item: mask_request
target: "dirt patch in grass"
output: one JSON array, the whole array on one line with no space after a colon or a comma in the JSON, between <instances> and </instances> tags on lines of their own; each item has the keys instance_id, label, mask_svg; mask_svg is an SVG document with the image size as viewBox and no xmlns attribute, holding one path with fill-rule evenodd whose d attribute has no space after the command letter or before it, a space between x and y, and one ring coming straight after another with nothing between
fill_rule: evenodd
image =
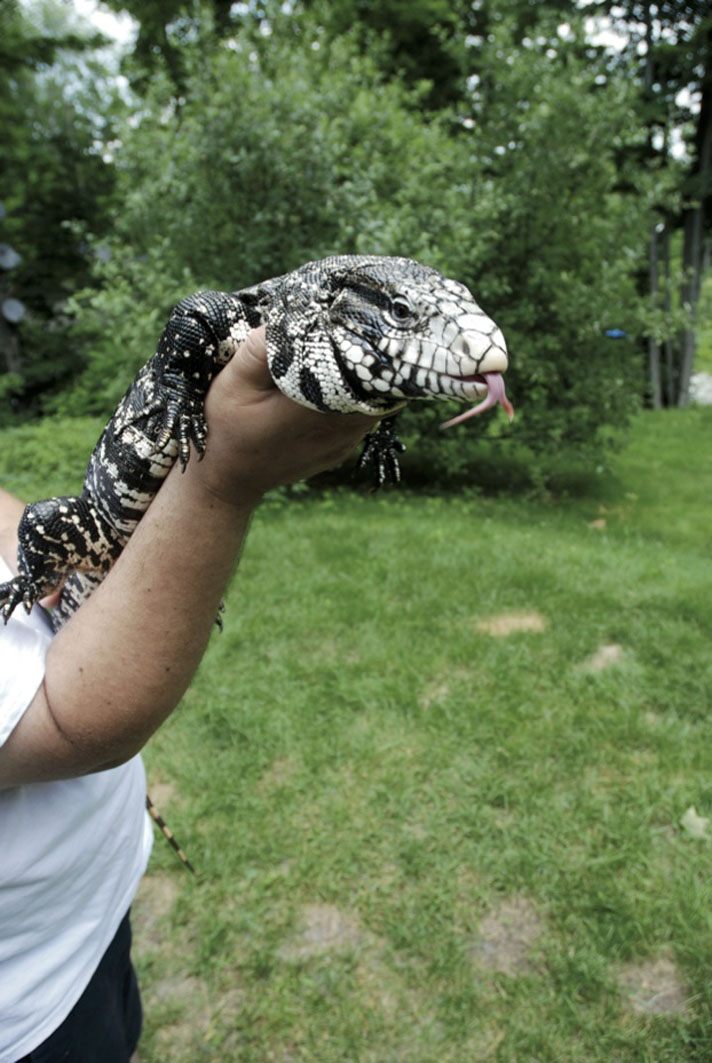
<instances>
[{"instance_id":1,"label":"dirt patch in grass","mask_svg":"<svg viewBox=\"0 0 712 1063\"><path fill-rule=\"evenodd\" d=\"M624 654L623 648L618 644L603 644L588 658L582 664L582 670L593 673L598 673L618 664L622 661Z\"/></svg>"},{"instance_id":2,"label":"dirt patch in grass","mask_svg":"<svg viewBox=\"0 0 712 1063\"><path fill-rule=\"evenodd\" d=\"M198 1053L212 1027L212 1011L208 990L204 981L196 976L176 972L175 976L163 978L150 984L145 995L147 1009L164 1017L164 1021L155 1033L155 1044L159 1058L184 1062L200 1057Z\"/></svg>"},{"instance_id":3,"label":"dirt patch in grass","mask_svg":"<svg viewBox=\"0 0 712 1063\"><path fill-rule=\"evenodd\" d=\"M418 702L421 708L428 710L432 705L442 704L447 698L450 692L451 684L449 680L435 680L425 688L418 698Z\"/></svg>"},{"instance_id":4,"label":"dirt patch in grass","mask_svg":"<svg viewBox=\"0 0 712 1063\"><path fill-rule=\"evenodd\" d=\"M149 1026L160 1015L160 1024L153 1029L154 1047L157 1057L176 1063L195 1059L197 1047L211 1027L211 1007L208 989L204 981L186 968L192 952L190 941L186 942L186 928L175 925L172 912L181 887L180 873L155 872L144 876L132 907L132 924L134 935L134 953L138 957L150 955L152 960L151 974L141 978L141 993Z\"/></svg>"},{"instance_id":5,"label":"dirt patch in grass","mask_svg":"<svg viewBox=\"0 0 712 1063\"><path fill-rule=\"evenodd\" d=\"M436 675L421 692L418 697L418 702L421 708L428 710L432 705L438 705L445 702L453 689L459 686L465 686L471 689L477 682L477 675L471 670L460 666Z\"/></svg>"},{"instance_id":6,"label":"dirt patch in grass","mask_svg":"<svg viewBox=\"0 0 712 1063\"><path fill-rule=\"evenodd\" d=\"M194 975L177 972L173 975L167 976L156 981L149 986L148 993L153 1000L162 1002L181 1012L191 1014L199 1002L204 1005L207 1001L207 991L203 980Z\"/></svg>"},{"instance_id":7,"label":"dirt patch in grass","mask_svg":"<svg viewBox=\"0 0 712 1063\"><path fill-rule=\"evenodd\" d=\"M272 764L263 774L257 784L257 789L261 792L268 791L281 788L290 783L294 777L297 769L297 763L295 758L290 756L278 757Z\"/></svg>"},{"instance_id":8,"label":"dirt patch in grass","mask_svg":"<svg viewBox=\"0 0 712 1063\"><path fill-rule=\"evenodd\" d=\"M161 779L150 779L147 784L147 788L149 796L159 812L172 806L174 807L180 804L182 799L175 784L169 780Z\"/></svg>"},{"instance_id":9,"label":"dirt patch in grass","mask_svg":"<svg viewBox=\"0 0 712 1063\"><path fill-rule=\"evenodd\" d=\"M145 875L132 905L131 914L132 928L137 950L144 952L162 945L171 934L171 924L170 913L179 892L179 884L176 876L166 873L159 872Z\"/></svg>"},{"instance_id":10,"label":"dirt patch in grass","mask_svg":"<svg viewBox=\"0 0 712 1063\"><path fill-rule=\"evenodd\" d=\"M180 872L173 874L160 872L144 876L132 908L135 957L150 957L149 971L141 979L141 992L146 1018L146 1034L148 1058L179 1063L190 1063L205 1058L206 1041L213 1039L224 1048L231 1048L237 1037L238 1017L244 1005L245 996L240 974L223 972L220 988L209 983L193 971L194 944L188 928L175 924L172 912L181 888Z\"/></svg>"},{"instance_id":11,"label":"dirt patch in grass","mask_svg":"<svg viewBox=\"0 0 712 1063\"><path fill-rule=\"evenodd\" d=\"M670 951L666 950L653 960L627 964L618 971L617 980L628 1008L637 1014L650 1015L672 1015L684 1013L687 1006L687 991L681 974Z\"/></svg>"},{"instance_id":12,"label":"dirt patch in grass","mask_svg":"<svg viewBox=\"0 0 712 1063\"><path fill-rule=\"evenodd\" d=\"M432 1005L432 997L427 988L427 975L418 960L390 950L387 941L364 927L356 912L343 910L332 904L315 903L302 906L298 928L277 953L279 958L289 963L314 961L323 965L332 957L351 956L355 983L354 1006L375 1018L381 1029L381 1040L378 1047L364 1047L359 1059L364 1063L381 1063L382 1059L405 1060L422 1057L423 1045L432 1042L441 1044L445 1036Z\"/></svg>"},{"instance_id":13,"label":"dirt patch in grass","mask_svg":"<svg viewBox=\"0 0 712 1063\"><path fill-rule=\"evenodd\" d=\"M280 958L289 962L294 962L329 953L346 951L364 943L365 937L356 915L341 911L337 906L326 904L311 904L303 907L299 926L297 931L278 952Z\"/></svg>"},{"instance_id":14,"label":"dirt patch in grass","mask_svg":"<svg viewBox=\"0 0 712 1063\"><path fill-rule=\"evenodd\" d=\"M535 611L526 612L506 612L481 620L477 625L477 630L491 635L495 637L506 637L515 633L526 632L542 633L548 629L548 619L540 613Z\"/></svg>"},{"instance_id":15,"label":"dirt patch in grass","mask_svg":"<svg viewBox=\"0 0 712 1063\"><path fill-rule=\"evenodd\" d=\"M458 872L455 899L456 909L456 919L459 930L464 930L472 935L479 925L479 908L486 889L486 879L471 867L463 867Z\"/></svg>"},{"instance_id":16,"label":"dirt patch in grass","mask_svg":"<svg viewBox=\"0 0 712 1063\"><path fill-rule=\"evenodd\" d=\"M471 960L478 967L515 977L534 972L537 967L531 955L535 945L545 928L544 921L531 901L524 896L503 899L497 906L481 920L478 933L469 952Z\"/></svg>"}]
</instances>

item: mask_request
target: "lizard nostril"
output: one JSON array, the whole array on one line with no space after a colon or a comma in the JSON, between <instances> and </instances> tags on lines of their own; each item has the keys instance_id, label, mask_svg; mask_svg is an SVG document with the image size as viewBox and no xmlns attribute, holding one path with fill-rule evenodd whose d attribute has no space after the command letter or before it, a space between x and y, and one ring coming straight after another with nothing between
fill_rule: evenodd
<instances>
[{"instance_id":1,"label":"lizard nostril","mask_svg":"<svg viewBox=\"0 0 712 1063\"><path fill-rule=\"evenodd\" d=\"M485 334L478 331L469 330L468 332L460 332L455 338L451 346L451 352L455 357L472 363L470 371L474 372L478 370L480 360L484 357L491 345L489 339ZM467 370L467 366L463 364L462 369Z\"/></svg>"}]
</instances>

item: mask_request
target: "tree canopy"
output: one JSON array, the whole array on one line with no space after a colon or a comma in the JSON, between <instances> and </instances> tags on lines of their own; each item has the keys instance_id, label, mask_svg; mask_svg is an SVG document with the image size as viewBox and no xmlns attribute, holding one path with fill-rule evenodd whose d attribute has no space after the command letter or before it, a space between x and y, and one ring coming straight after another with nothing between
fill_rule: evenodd
<instances>
[{"instance_id":1,"label":"tree canopy","mask_svg":"<svg viewBox=\"0 0 712 1063\"><path fill-rule=\"evenodd\" d=\"M26 317L0 331L7 372L0 378L17 411L107 412L150 351L172 303L195 287L238 288L331 252L409 254L466 282L510 340L510 387L520 414L510 430L494 418L449 440L427 433L443 467L461 464L465 438L490 436L545 453L564 445L596 453L642 401L685 403L694 353L695 319L710 203L710 18L702 4L576 4L560 0L537 4L483 0L479 4L391 0L378 6L354 0L226 4L219 0L111 0L112 8L129 11L138 21L136 42L122 63L132 91L119 92L91 35L62 21L48 0L43 31L16 6L2 9L14 59L0 80L0 104L10 133L2 194L6 208L0 238L22 256L22 265L1 274L6 291L27 305ZM615 49L595 42L590 18L613 18L618 36ZM423 407L411 421L420 432L438 421L442 412Z\"/></svg>"}]
</instances>

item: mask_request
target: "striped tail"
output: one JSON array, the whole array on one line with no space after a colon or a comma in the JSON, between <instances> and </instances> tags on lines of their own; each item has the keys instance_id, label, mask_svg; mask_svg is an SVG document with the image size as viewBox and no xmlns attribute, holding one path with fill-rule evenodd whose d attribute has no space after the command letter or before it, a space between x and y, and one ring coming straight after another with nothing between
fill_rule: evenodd
<instances>
[{"instance_id":1,"label":"striped tail","mask_svg":"<svg viewBox=\"0 0 712 1063\"><path fill-rule=\"evenodd\" d=\"M194 868L177 842L172 832L165 822L152 802L148 794L146 797L146 807L150 815L187 870L195 875L196 873Z\"/></svg>"}]
</instances>

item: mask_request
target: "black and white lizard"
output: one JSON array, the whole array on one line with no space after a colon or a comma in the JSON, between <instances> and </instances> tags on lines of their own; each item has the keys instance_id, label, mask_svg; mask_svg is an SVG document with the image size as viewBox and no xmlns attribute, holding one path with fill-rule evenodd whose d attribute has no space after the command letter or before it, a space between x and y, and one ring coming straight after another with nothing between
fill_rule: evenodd
<instances>
[{"instance_id":1,"label":"black and white lizard","mask_svg":"<svg viewBox=\"0 0 712 1063\"><path fill-rule=\"evenodd\" d=\"M154 355L137 374L104 430L90 459L81 495L48 499L27 505L19 524L18 575L0 586L0 612L6 622L20 602L28 612L33 603L63 583L61 598L51 617L57 630L108 573L176 459L185 467L193 447L200 456L208 439L202 404L212 378L228 361L253 327L265 324L269 369L277 386L292 399L315 410L389 415L410 399L453 398L471 401L485 396L478 406L445 423L446 428L500 402L512 416L501 375L507 366L506 344L499 328L481 309L465 286L407 258L343 255L308 263L292 272L235 293L204 291L186 298L174 308ZM388 474L397 481L399 444L389 417L367 439L360 463L374 462L380 484Z\"/></svg>"},{"instance_id":2,"label":"black and white lizard","mask_svg":"<svg viewBox=\"0 0 712 1063\"><path fill-rule=\"evenodd\" d=\"M499 402L512 414L501 375L507 366L506 344L499 328L479 307L466 286L406 258L344 255L326 258L234 294L206 290L186 298L174 308L155 353L133 380L103 432L90 459L81 496L52 498L27 505L19 524L18 576L0 586L0 610L5 622L20 602L26 608L64 582L62 596L51 618L57 630L107 574L176 459L185 467L192 447L200 454L205 449L207 434L202 405L212 377L226 364L252 328L265 323L269 368L276 385L294 401L317 410L388 415L413 398L456 398L471 401L486 395L485 401L443 425L454 425ZM388 473L397 481L399 444L389 417L367 439L361 463L374 461L380 484Z\"/></svg>"}]
</instances>

